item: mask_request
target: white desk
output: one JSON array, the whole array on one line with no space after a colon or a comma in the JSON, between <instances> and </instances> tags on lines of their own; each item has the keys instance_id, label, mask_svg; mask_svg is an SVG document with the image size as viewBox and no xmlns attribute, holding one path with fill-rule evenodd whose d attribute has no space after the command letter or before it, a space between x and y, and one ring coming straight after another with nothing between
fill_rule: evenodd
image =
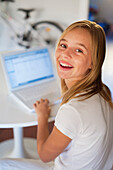
<instances>
[{"instance_id":1,"label":"white desk","mask_svg":"<svg viewBox=\"0 0 113 170\"><path fill-rule=\"evenodd\" d=\"M6 85L5 80L2 69L1 64L1 60L0 63L0 128L13 128L14 135L14 139L13 143L14 145L12 149L12 151L5 153L4 157L13 157L18 158L27 157L28 159L29 155L28 156L27 152L24 147L23 135L23 131L22 127L37 125L37 117L36 113L30 113L19 104L12 98L8 96L8 90ZM55 111L53 112L56 114L58 108L58 104L51 109ZM49 118L49 122L54 120L54 116L56 116L54 115ZM8 149L7 145L8 144L4 145L4 152ZM0 145L1 145L3 151L3 141ZM35 144L35 141L34 142ZM38 154L37 155L38 157Z\"/></svg>"}]
</instances>

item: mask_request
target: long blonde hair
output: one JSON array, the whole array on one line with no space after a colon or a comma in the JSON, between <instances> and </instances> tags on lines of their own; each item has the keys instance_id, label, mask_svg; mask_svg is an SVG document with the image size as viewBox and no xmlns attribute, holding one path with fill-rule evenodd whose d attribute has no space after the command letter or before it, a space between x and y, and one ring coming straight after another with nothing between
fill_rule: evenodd
<instances>
[{"instance_id":1,"label":"long blonde hair","mask_svg":"<svg viewBox=\"0 0 113 170\"><path fill-rule=\"evenodd\" d=\"M59 40L58 45L59 45L61 39L70 31L76 28L82 28L88 30L91 36L92 42L92 69L87 73L88 74L76 83L68 90L64 79L61 79L61 84L62 96L63 96L62 100L62 104L67 103L70 99L75 98L75 97L80 99L81 100L83 100L92 96L98 93L113 107L113 105L110 91L108 87L102 82L101 77L101 72L103 61L104 63L106 48L106 42L105 33L102 27L95 23L87 20L83 20L85 21L79 21L72 24L64 31ZM81 98L82 96L82 99Z\"/></svg>"}]
</instances>

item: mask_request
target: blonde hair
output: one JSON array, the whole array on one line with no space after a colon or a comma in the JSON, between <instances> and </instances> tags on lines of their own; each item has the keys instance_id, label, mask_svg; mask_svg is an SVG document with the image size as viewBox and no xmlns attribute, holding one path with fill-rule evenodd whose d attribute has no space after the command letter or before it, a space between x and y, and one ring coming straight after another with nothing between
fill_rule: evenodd
<instances>
[{"instance_id":1,"label":"blonde hair","mask_svg":"<svg viewBox=\"0 0 113 170\"><path fill-rule=\"evenodd\" d=\"M85 29L90 33L92 41L92 68L87 74L87 75L77 82L68 90L64 79L61 79L61 84L62 96L63 96L62 100L62 104L67 103L70 99L75 98L79 98L81 100L87 99L88 98L98 93L113 107L113 105L110 91L108 87L102 82L101 77L101 72L103 61L104 63L106 48L106 38L105 33L102 27L95 23L87 20L83 20L85 21L79 21L72 24L64 31L60 38L57 47L59 44L61 39L70 31L76 28L81 28ZM83 97L81 98L78 97Z\"/></svg>"}]
</instances>

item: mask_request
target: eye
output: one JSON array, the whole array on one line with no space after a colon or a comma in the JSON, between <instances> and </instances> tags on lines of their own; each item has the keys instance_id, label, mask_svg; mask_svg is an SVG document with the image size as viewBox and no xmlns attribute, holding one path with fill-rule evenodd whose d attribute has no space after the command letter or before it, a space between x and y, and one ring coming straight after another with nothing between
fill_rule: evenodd
<instances>
[{"instance_id":1,"label":"eye","mask_svg":"<svg viewBox=\"0 0 113 170\"><path fill-rule=\"evenodd\" d=\"M79 53L83 53L83 51L79 49L76 49L76 52Z\"/></svg>"},{"instance_id":2,"label":"eye","mask_svg":"<svg viewBox=\"0 0 113 170\"><path fill-rule=\"evenodd\" d=\"M65 44L61 44L59 45L63 48L66 48L66 45Z\"/></svg>"}]
</instances>

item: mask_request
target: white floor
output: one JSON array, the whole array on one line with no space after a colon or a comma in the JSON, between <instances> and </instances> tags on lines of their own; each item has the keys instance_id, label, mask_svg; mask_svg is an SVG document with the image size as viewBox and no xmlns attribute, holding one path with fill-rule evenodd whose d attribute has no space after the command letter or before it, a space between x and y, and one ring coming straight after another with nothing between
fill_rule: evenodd
<instances>
[{"instance_id":1,"label":"white floor","mask_svg":"<svg viewBox=\"0 0 113 170\"><path fill-rule=\"evenodd\" d=\"M30 138L24 138L23 143L24 143L25 157L26 158L28 158L39 159L37 151L36 139ZM12 138L11 140L7 140L3 142L0 143L0 158L7 158L5 157L10 158L16 158L12 155L14 155L13 152L14 145L14 141Z\"/></svg>"}]
</instances>

